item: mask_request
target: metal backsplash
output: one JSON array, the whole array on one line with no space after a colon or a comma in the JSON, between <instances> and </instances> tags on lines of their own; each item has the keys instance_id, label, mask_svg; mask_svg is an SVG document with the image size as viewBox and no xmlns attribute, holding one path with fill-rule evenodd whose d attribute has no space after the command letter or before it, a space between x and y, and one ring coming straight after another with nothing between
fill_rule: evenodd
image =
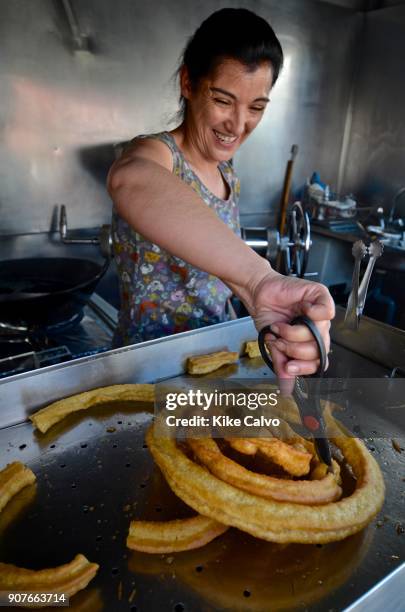
<instances>
[{"instance_id":1,"label":"metal backsplash","mask_svg":"<svg viewBox=\"0 0 405 612\"><path fill-rule=\"evenodd\" d=\"M405 45L405 5L367 13L360 67L354 97L354 108L350 141L345 165L346 169L344 182L346 189L357 193L366 204L382 204L388 213L392 203L392 197L399 188L405 186L405 92L404 69Z\"/></svg>"},{"instance_id":2,"label":"metal backsplash","mask_svg":"<svg viewBox=\"0 0 405 612\"><path fill-rule=\"evenodd\" d=\"M141 133L163 129L177 110L177 91L171 77L175 70L179 55L188 37L205 17L222 6L241 6L237 0L195 2L191 0L153 0L146 2L126 0L14 0L0 3L0 30L1 42L0 65L0 235L50 231L54 226L55 214L61 204L67 204L70 227L92 227L109 221L111 204L105 190L105 176L113 158L113 145ZM353 64L353 47L361 22L360 15L347 8L313 0L245 0L242 4L270 20L281 39L286 55L285 69L274 91L268 112L259 128L237 156L236 165L242 180L241 212L245 225L269 222L279 200L285 165L292 143L301 146L294 173L294 185L298 187L316 167L327 182L335 183Z\"/></svg>"},{"instance_id":3,"label":"metal backsplash","mask_svg":"<svg viewBox=\"0 0 405 612\"><path fill-rule=\"evenodd\" d=\"M236 166L242 181L241 204L242 221L246 225L273 225L278 212L283 179L292 144L298 144L299 150L294 166L292 191L302 186L314 170L318 170L323 180L333 186L337 183L339 162L345 123L355 65L356 49L362 26L362 14L325 3L293 2L268 2L269 7L265 14L273 24L280 37L285 55L284 70L272 93L269 108L259 127L236 156Z\"/></svg>"}]
</instances>

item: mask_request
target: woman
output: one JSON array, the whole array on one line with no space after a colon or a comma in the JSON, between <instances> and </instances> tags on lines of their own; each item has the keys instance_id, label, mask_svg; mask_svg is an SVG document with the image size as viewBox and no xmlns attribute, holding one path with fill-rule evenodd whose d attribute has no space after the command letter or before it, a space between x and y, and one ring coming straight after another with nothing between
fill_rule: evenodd
<instances>
[{"instance_id":1,"label":"woman","mask_svg":"<svg viewBox=\"0 0 405 612\"><path fill-rule=\"evenodd\" d=\"M299 314L305 314L316 321L329 350L329 325L334 313L334 305L328 290L319 284L281 276L239 238L239 221L237 205L239 185L230 162L236 151L258 124L269 101L270 90L275 83L282 65L282 51L279 41L266 21L246 9L221 9L203 22L187 45L179 71L183 120L177 128L169 132L136 138L112 167L108 181L109 191L114 202L113 229L115 252L120 273L122 306L116 342L124 345L227 320L226 303L232 292L240 298L253 318L258 329L269 323L282 338L268 337L278 375L286 378L314 372L318 363L316 346L305 326L288 326L288 321Z\"/></svg>"}]
</instances>

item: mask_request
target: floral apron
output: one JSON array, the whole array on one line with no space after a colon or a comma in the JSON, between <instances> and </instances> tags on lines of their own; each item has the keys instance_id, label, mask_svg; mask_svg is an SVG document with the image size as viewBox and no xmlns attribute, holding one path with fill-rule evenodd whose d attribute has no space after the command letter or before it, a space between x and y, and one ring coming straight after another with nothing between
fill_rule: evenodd
<instances>
[{"instance_id":1,"label":"floral apron","mask_svg":"<svg viewBox=\"0 0 405 612\"><path fill-rule=\"evenodd\" d=\"M113 342L114 347L136 343L229 320L226 305L231 293L228 287L216 277L194 267L147 240L137 232L118 215L117 211L113 207L112 228L114 257L119 271L121 306L118 325ZM221 162L218 167L229 187L229 197L226 201L218 198L206 188L188 164L172 135L168 132L140 137L162 140L170 149L173 155L173 172L191 187L218 216L226 224L239 236L240 232L238 201L240 190L239 181L234 172L231 162Z\"/></svg>"}]
</instances>

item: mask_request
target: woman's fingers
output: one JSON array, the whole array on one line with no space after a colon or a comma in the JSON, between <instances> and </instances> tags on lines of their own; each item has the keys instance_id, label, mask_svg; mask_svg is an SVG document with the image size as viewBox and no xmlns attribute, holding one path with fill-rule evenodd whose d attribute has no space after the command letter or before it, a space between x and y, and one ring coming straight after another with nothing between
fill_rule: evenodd
<instances>
[{"instance_id":1,"label":"woman's fingers","mask_svg":"<svg viewBox=\"0 0 405 612\"><path fill-rule=\"evenodd\" d=\"M266 343L270 350L273 363L276 373L281 378L287 378L294 377L297 375L302 375L315 373L319 367L320 363L319 359L315 357L315 358L309 360L297 359L292 359L283 351L279 347L279 341L270 340L270 336L266 335Z\"/></svg>"},{"instance_id":2,"label":"woman's fingers","mask_svg":"<svg viewBox=\"0 0 405 612\"><path fill-rule=\"evenodd\" d=\"M320 364L319 358L318 360L305 361L301 360L289 360L286 366L286 370L289 375L300 376L313 374L317 372L319 368Z\"/></svg>"},{"instance_id":3,"label":"woman's fingers","mask_svg":"<svg viewBox=\"0 0 405 612\"><path fill-rule=\"evenodd\" d=\"M276 347L283 353L291 359L301 360L306 361L314 361L319 359L319 351L316 342L287 342L280 339L276 341Z\"/></svg>"},{"instance_id":4,"label":"woman's fingers","mask_svg":"<svg viewBox=\"0 0 405 612\"><path fill-rule=\"evenodd\" d=\"M290 359L282 352L278 350L276 346L274 341L268 341L268 336L266 336L266 343L268 347L271 352L271 356L275 371L279 379L292 379L292 384L291 391L295 380L295 374L288 374L286 367Z\"/></svg>"},{"instance_id":5,"label":"woman's fingers","mask_svg":"<svg viewBox=\"0 0 405 612\"><path fill-rule=\"evenodd\" d=\"M280 334L279 339L272 335L266 335L266 343L269 347L277 376L281 379L286 379L297 376L314 374L319 370L320 364L318 345L313 340L309 341L295 342L288 341ZM330 344L328 330L324 339L325 345L328 352ZM300 337L307 337L307 335L300 332ZM326 370L329 364L327 359ZM311 339L313 335L309 333Z\"/></svg>"},{"instance_id":6,"label":"woman's fingers","mask_svg":"<svg viewBox=\"0 0 405 612\"><path fill-rule=\"evenodd\" d=\"M286 348L286 353L292 357L296 357L300 359L312 359L319 355L318 350L315 356L311 353L307 356L308 353L302 354L295 354L293 346L299 344L303 344L316 346L311 331L304 325L291 325L287 323L279 322L271 325L271 330L280 337L281 341L285 342L286 347L290 346L290 348ZM325 345L326 351L328 353L330 349L330 337L329 333L330 327L330 320L317 322L316 324L320 332Z\"/></svg>"},{"instance_id":7,"label":"woman's fingers","mask_svg":"<svg viewBox=\"0 0 405 612\"><path fill-rule=\"evenodd\" d=\"M282 351L280 351L275 343L269 342L271 343L267 343L270 349L275 371L279 379L292 379L294 381L296 376L315 374L319 368L320 364L320 359L303 360L297 359L291 359ZM291 388L292 391L293 384Z\"/></svg>"},{"instance_id":8,"label":"woman's fingers","mask_svg":"<svg viewBox=\"0 0 405 612\"><path fill-rule=\"evenodd\" d=\"M321 296L319 296L316 303L307 302L303 302L301 305L303 314L304 314L310 318L315 322L334 318L335 314L335 305L333 299L330 294L328 290L323 291Z\"/></svg>"}]
</instances>

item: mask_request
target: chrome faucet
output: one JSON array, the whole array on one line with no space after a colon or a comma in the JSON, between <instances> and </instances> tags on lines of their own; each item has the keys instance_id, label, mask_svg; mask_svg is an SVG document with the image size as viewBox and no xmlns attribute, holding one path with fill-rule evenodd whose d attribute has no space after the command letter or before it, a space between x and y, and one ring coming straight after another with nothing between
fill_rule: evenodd
<instances>
[{"instance_id":1,"label":"chrome faucet","mask_svg":"<svg viewBox=\"0 0 405 612\"><path fill-rule=\"evenodd\" d=\"M66 206L62 204L61 208L59 222L59 232L61 240L64 244L78 244L99 245L102 255L109 259L112 255L112 246L111 225L102 225L97 235L96 236L83 238L82 236L76 235L72 231L68 230Z\"/></svg>"},{"instance_id":2,"label":"chrome faucet","mask_svg":"<svg viewBox=\"0 0 405 612\"><path fill-rule=\"evenodd\" d=\"M388 222L390 223L393 221L394 217L395 210L398 199L405 193L405 187L401 187L396 193L393 198L392 203L391 210L389 216Z\"/></svg>"},{"instance_id":3,"label":"chrome faucet","mask_svg":"<svg viewBox=\"0 0 405 612\"><path fill-rule=\"evenodd\" d=\"M376 212L379 220L379 224L382 231L383 229L384 231L385 227L384 210L382 206L378 207Z\"/></svg>"}]
</instances>

